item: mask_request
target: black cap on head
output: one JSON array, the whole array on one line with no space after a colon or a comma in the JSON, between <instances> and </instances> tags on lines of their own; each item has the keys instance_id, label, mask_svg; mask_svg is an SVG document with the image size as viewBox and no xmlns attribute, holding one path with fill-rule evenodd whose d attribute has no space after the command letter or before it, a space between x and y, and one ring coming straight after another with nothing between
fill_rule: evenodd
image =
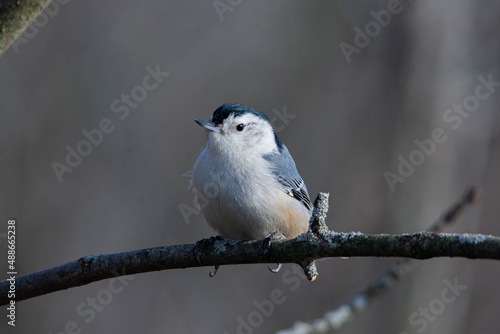
<instances>
[{"instance_id":1,"label":"black cap on head","mask_svg":"<svg viewBox=\"0 0 500 334\"><path fill-rule=\"evenodd\" d=\"M268 118L264 113L260 111L243 105L237 104L224 104L214 111L211 120L215 125L222 124L224 120L232 114L236 117L245 114L250 113L255 115L258 117L270 122Z\"/></svg>"}]
</instances>

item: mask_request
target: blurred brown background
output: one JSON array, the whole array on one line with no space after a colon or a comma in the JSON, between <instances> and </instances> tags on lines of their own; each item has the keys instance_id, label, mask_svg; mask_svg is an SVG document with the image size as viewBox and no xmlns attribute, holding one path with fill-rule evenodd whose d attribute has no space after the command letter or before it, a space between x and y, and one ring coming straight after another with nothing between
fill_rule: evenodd
<instances>
[{"instance_id":1,"label":"blurred brown background","mask_svg":"<svg viewBox=\"0 0 500 334\"><path fill-rule=\"evenodd\" d=\"M421 231L429 225L472 184L483 186L482 201L467 212L448 232L500 234L498 197L500 193L500 118L497 110L500 100L500 81L499 2L492 1L319 1L218 1L214 2L90 1L52 4L46 20L40 19L0 59L0 106L3 118L0 124L1 254L6 254L6 219L17 218L18 273L26 273L65 263L88 254L117 252L154 246L191 243L214 234L198 214L185 221L179 209L180 204L193 205L185 176L206 141L206 134L192 119L207 119L220 104L231 102L245 104L276 116L284 111L295 117L276 122L280 136L290 150L313 198L320 191L331 192L329 225L333 230L372 233L399 233ZM314 283L304 281L294 265L285 265L279 274L270 274L265 265L223 266L215 278L208 278L210 267L139 274L125 282L107 280L17 303L17 327L9 327L2 311L1 333L58 333L62 332L105 333L268 333L289 327L296 321L312 320L340 304L385 272L396 259L355 258L326 260L319 263L320 278ZM338 332L347 333L497 333L500 263L493 261L442 258L422 261L406 279ZM76 150L86 131L94 129L107 117L115 128L69 173L64 173L60 183L52 166L54 161L65 164L66 146ZM401 158L418 164L392 190L383 174L397 173ZM170 73L155 89L143 90L147 67ZM442 303L441 295L447 280L467 287L451 303ZM260 311L256 305L270 299L275 288L283 293L279 303L269 312ZM441 130L440 143L429 144L433 132ZM419 149L415 140L427 143L428 154ZM120 100L123 94L133 96L129 106ZM1 255L0 268L6 268L6 256ZM420 314L422 308L429 308L429 318ZM347 58L340 47L349 44Z\"/></svg>"}]
</instances>

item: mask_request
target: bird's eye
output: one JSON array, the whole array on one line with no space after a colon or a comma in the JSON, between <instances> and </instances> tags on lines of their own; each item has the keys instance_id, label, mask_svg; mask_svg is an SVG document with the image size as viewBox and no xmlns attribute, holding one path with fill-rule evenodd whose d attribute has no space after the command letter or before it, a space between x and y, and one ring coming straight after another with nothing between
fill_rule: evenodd
<instances>
[{"instance_id":1,"label":"bird's eye","mask_svg":"<svg viewBox=\"0 0 500 334\"><path fill-rule=\"evenodd\" d=\"M240 125L237 125L236 129L238 130L236 131L242 132L245 127L245 125L243 124L239 124Z\"/></svg>"}]
</instances>

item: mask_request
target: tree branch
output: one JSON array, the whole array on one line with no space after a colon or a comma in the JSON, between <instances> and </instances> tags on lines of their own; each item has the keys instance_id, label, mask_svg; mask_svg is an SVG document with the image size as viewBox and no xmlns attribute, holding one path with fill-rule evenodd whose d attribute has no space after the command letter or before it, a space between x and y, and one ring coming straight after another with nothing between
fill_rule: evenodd
<instances>
[{"instance_id":1,"label":"tree branch","mask_svg":"<svg viewBox=\"0 0 500 334\"><path fill-rule=\"evenodd\" d=\"M441 234L422 232L412 234L392 235L387 234L367 235L358 232L336 233L325 229L324 220L326 214L328 194L320 194L315 202L310 231L293 239L274 241L270 250L264 254L262 241L248 241L226 240L214 237L202 240L195 244L189 244L149 248L145 249L111 254L89 255L63 265L16 277L16 301L22 300L73 287L80 286L107 278L161 270L206 266L259 263L297 263L303 267L309 280L314 280L316 276L313 260L327 257L351 257L358 256L401 257L423 259L438 257L461 257L473 259L500 259L500 237L476 234ZM6 304L9 281L0 281L0 305Z\"/></svg>"},{"instance_id":2,"label":"tree branch","mask_svg":"<svg viewBox=\"0 0 500 334\"><path fill-rule=\"evenodd\" d=\"M0 57L9 47L25 30L52 0L0 0Z\"/></svg>"},{"instance_id":3,"label":"tree branch","mask_svg":"<svg viewBox=\"0 0 500 334\"><path fill-rule=\"evenodd\" d=\"M381 296L395 284L405 275L412 271L415 263L415 261L409 258L405 258L394 264L388 271L367 287L336 308L323 314L321 318L315 319L307 322L299 321L293 324L293 326L287 329L278 331L276 334L310 334L338 330L345 324L350 321L358 314L362 312L375 300ZM470 205L478 200L480 194L479 189L472 187L465 192L461 200L454 205L427 229L428 232L440 232L447 226L456 221L461 213Z\"/></svg>"}]
</instances>

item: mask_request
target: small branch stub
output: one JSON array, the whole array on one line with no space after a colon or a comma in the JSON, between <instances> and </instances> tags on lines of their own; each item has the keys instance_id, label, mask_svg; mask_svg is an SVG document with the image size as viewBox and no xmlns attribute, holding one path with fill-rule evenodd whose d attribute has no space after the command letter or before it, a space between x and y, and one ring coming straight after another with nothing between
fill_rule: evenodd
<instances>
[{"instance_id":1,"label":"small branch stub","mask_svg":"<svg viewBox=\"0 0 500 334\"><path fill-rule=\"evenodd\" d=\"M322 193L320 192L315 199L314 204L312 215L309 224L309 232L315 235L320 236L325 236L329 231L326 225L326 220L327 214L329 207L329 193Z\"/></svg>"},{"instance_id":2,"label":"small branch stub","mask_svg":"<svg viewBox=\"0 0 500 334\"><path fill-rule=\"evenodd\" d=\"M304 271L305 276L306 276L309 281L313 281L317 279L319 275L315 263L315 261L311 261L305 260L300 264Z\"/></svg>"},{"instance_id":3,"label":"small branch stub","mask_svg":"<svg viewBox=\"0 0 500 334\"><path fill-rule=\"evenodd\" d=\"M326 225L326 219L329 206L328 199L329 201L329 193L322 193L320 192L317 196L314 202L313 212L312 213L309 224L309 228L307 234L309 235L311 234L315 236L312 239L325 237L329 231ZM313 281L317 279L319 275L314 260L304 260L299 264L302 268L306 277L309 281Z\"/></svg>"}]
</instances>

